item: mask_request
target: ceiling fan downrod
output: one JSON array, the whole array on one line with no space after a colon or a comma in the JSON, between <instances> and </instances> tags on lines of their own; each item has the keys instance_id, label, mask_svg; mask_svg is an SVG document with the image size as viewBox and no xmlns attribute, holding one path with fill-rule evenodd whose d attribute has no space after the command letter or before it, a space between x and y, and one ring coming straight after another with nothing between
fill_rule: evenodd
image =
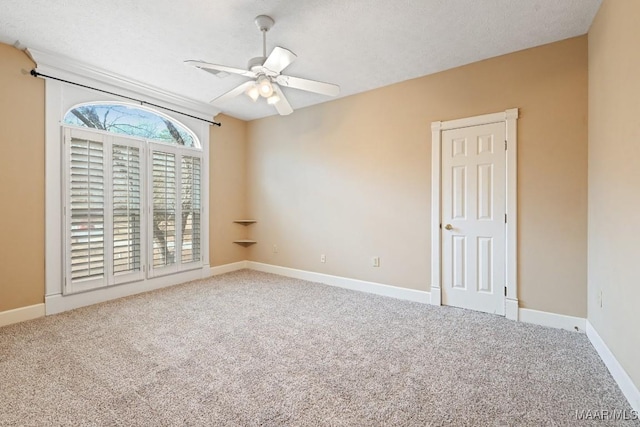
<instances>
[{"instance_id":1,"label":"ceiling fan downrod","mask_svg":"<svg viewBox=\"0 0 640 427\"><path fill-rule=\"evenodd\" d=\"M275 22L272 18L266 15L258 15L254 21L258 28L262 32L263 38L263 54L262 56L266 58L266 33L271 29Z\"/></svg>"}]
</instances>

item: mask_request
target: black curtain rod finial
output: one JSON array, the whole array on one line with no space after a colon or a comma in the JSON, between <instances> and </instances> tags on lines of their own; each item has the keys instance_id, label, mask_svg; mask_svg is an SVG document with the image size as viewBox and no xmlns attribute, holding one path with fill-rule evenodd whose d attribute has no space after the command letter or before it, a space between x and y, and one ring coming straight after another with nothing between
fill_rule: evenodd
<instances>
[{"instance_id":1,"label":"black curtain rod finial","mask_svg":"<svg viewBox=\"0 0 640 427\"><path fill-rule=\"evenodd\" d=\"M51 79L59 81L92 90L123 98L140 103L140 105L146 105L154 107L159 108L179 114L202 121L206 122L212 125L220 127L221 123L204 119L166 107L134 98L85 85L78 83L47 75L37 72L34 68L30 72L31 76L36 77L42 77Z\"/></svg>"}]
</instances>

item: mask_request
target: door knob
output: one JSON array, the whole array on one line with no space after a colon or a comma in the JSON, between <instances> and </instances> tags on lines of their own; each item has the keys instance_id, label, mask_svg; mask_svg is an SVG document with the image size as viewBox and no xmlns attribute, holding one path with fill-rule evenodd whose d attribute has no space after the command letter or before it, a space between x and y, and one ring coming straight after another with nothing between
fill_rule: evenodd
<instances>
[{"instance_id":1,"label":"door knob","mask_svg":"<svg viewBox=\"0 0 640 427\"><path fill-rule=\"evenodd\" d=\"M451 224L446 224L445 227L446 230L452 230L453 228Z\"/></svg>"}]
</instances>

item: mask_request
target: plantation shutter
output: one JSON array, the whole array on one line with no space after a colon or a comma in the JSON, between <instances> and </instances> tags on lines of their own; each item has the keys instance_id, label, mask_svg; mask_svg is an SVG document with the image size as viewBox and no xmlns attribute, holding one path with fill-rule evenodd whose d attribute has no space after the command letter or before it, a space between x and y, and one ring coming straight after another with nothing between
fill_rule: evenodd
<instances>
[{"instance_id":1,"label":"plantation shutter","mask_svg":"<svg viewBox=\"0 0 640 427\"><path fill-rule=\"evenodd\" d=\"M202 268L202 219L204 208L202 204L203 167L201 151L188 147L176 146L97 131L64 127L64 232L65 238L64 295L120 284L143 281L155 277Z\"/></svg>"},{"instance_id":2,"label":"plantation shutter","mask_svg":"<svg viewBox=\"0 0 640 427\"><path fill-rule=\"evenodd\" d=\"M162 268L176 265L176 198L177 194L176 153L153 150L151 159L152 167L152 194L153 204L151 221L152 225L153 244L152 267L157 273Z\"/></svg>"},{"instance_id":3,"label":"plantation shutter","mask_svg":"<svg viewBox=\"0 0 640 427\"><path fill-rule=\"evenodd\" d=\"M201 213L201 170L200 157L183 156L181 164L181 211L182 220L181 229L182 243L181 247L182 263L201 262L200 249Z\"/></svg>"},{"instance_id":4,"label":"plantation shutter","mask_svg":"<svg viewBox=\"0 0 640 427\"><path fill-rule=\"evenodd\" d=\"M122 144L114 144L112 148L112 171L111 175L112 185L112 213L113 271L116 283L137 278L140 274L124 277L128 273L142 273L142 229L141 225L142 217L142 205L141 156L139 147Z\"/></svg>"},{"instance_id":5,"label":"plantation shutter","mask_svg":"<svg viewBox=\"0 0 640 427\"><path fill-rule=\"evenodd\" d=\"M104 226L105 210L104 142L81 138L71 138L69 142L69 178L68 182L69 188L68 211L69 221L69 267L67 281L71 282L104 278L105 270L105 230Z\"/></svg>"}]
</instances>

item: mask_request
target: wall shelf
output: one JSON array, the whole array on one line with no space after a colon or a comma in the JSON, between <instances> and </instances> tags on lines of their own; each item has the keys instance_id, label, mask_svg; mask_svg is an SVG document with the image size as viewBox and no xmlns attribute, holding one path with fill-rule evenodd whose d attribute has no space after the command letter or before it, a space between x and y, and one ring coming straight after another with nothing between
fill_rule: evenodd
<instances>
[{"instance_id":1,"label":"wall shelf","mask_svg":"<svg viewBox=\"0 0 640 427\"><path fill-rule=\"evenodd\" d=\"M232 222L239 224L247 226L246 225L257 223L256 222L258 221L251 219L241 219L237 220L235 220Z\"/></svg>"},{"instance_id":2,"label":"wall shelf","mask_svg":"<svg viewBox=\"0 0 640 427\"><path fill-rule=\"evenodd\" d=\"M254 240L242 239L240 240L234 240L233 243L238 244L244 246L249 246L257 243L258 242Z\"/></svg>"},{"instance_id":3,"label":"wall shelf","mask_svg":"<svg viewBox=\"0 0 640 427\"><path fill-rule=\"evenodd\" d=\"M250 246L257 243L257 241L249 239L237 239L239 240L234 240L233 243L246 247ZM236 219L238 220L233 220L233 223L239 224L246 227L247 226L253 224L257 222L257 220L253 219Z\"/></svg>"}]
</instances>

